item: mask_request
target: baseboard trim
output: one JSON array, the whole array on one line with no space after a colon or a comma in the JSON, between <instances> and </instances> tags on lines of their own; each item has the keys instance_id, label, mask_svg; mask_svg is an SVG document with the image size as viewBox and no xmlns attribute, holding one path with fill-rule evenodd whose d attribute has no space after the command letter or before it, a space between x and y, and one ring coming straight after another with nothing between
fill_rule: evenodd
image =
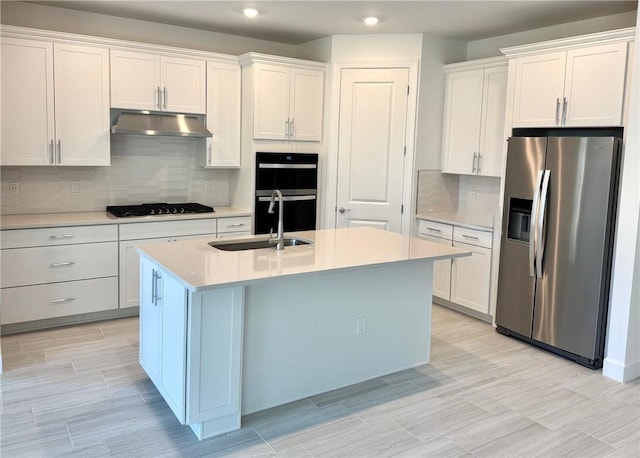
<instances>
[{"instance_id":1,"label":"baseboard trim","mask_svg":"<svg viewBox=\"0 0 640 458\"><path fill-rule=\"evenodd\" d=\"M610 358L605 358L603 364L603 369L602 374L607 377L622 383L626 383L636 378L640 377L640 360L627 364L621 362Z\"/></svg>"}]
</instances>

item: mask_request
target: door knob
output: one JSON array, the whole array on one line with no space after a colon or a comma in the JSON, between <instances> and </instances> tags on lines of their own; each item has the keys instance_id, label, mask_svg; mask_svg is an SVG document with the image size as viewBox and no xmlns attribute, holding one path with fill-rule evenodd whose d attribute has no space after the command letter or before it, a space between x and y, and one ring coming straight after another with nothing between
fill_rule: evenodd
<instances>
[{"instance_id":1,"label":"door knob","mask_svg":"<svg viewBox=\"0 0 640 458\"><path fill-rule=\"evenodd\" d=\"M339 207L338 211L341 213L343 213L351 211L351 209L350 208L340 207Z\"/></svg>"}]
</instances>

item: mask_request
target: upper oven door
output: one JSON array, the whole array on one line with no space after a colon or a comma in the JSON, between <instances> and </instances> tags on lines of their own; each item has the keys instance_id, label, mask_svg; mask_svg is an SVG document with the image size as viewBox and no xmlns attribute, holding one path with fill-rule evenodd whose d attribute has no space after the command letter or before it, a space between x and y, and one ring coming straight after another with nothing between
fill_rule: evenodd
<instances>
[{"instance_id":1,"label":"upper oven door","mask_svg":"<svg viewBox=\"0 0 640 458\"><path fill-rule=\"evenodd\" d=\"M318 154L286 153L270 153L256 152L256 191L270 191L278 189L288 194L306 194L315 193L317 189L317 178ZM285 192L294 190L299 191L294 193Z\"/></svg>"}]
</instances>

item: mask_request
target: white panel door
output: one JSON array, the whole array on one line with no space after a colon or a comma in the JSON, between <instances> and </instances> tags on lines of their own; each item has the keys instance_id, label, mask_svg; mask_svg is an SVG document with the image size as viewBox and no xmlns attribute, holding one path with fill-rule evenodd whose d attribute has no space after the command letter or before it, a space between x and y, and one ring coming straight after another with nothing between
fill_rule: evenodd
<instances>
[{"instance_id":1,"label":"white panel door","mask_svg":"<svg viewBox=\"0 0 640 458\"><path fill-rule=\"evenodd\" d=\"M566 109L564 126L616 126L622 124L622 112L627 54L627 43L623 42L567 51L567 64L565 84Z\"/></svg>"},{"instance_id":2,"label":"white panel door","mask_svg":"<svg viewBox=\"0 0 640 458\"><path fill-rule=\"evenodd\" d=\"M445 109L443 139L443 158L442 171L447 173L468 174L476 174L477 153L478 155L482 112L483 82L484 69L452 73L447 75L447 83L446 90L447 96Z\"/></svg>"},{"instance_id":3,"label":"white panel door","mask_svg":"<svg viewBox=\"0 0 640 458\"><path fill-rule=\"evenodd\" d=\"M290 76L290 139L297 141L321 141L322 137L322 128L323 106L324 72L319 70L309 70L292 68Z\"/></svg>"},{"instance_id":4,"label":"white panel door","mask_svg":"<svg viewBox=\"0 0 640 458\"><path fill-rule=\"evenodd\" d=\"M57 165L92 166L110 166L109 49L103 48L55 43L54 47L56 143Z\"/></svg>"},{"instance_id":5,"label":"white panel door","mask_svg":"<svg viewBox=\"0 0 640 458\"><path fill-rule=\"evenodd\" d=\"M124 108L146 110L157 110L161 109L160 102L161 81L160 72L160 56L145 53L122 51L111 51L111 106L115 108Z\"/></svg>"},{"instance_id":6,"label":"white panel door","mask_svg":"<svg viewBox=\"0 0 640 458\"><path fill-rule=\"evenodd\" d=\"M513 127L549 127L560 125L565 73L566 51L517 58L516 65L515 96L514 100L513 121Z\"/></svg>"},{"instance_id":7,"label":"white panel door","mask_svg":"<svg viewBox=\"0 0 640 458\"><path fill-rule=\"evenodd\" d=\"M161 73L163 81L162 109L170 112L206 114L206 64L204 60L169 57L161 57Z\"/></svg>"},{"instance_id":8,"label":"white panel door","mask_svg":"<svg viewBox=\"0 0 640 458\"><path fill-rule=\"evenodd\" d=\"M506 144L506 139L504 133L504 125L508 68L505 66L485 69L484 75L482 123L480 129L480 143L479 152L480 156L477 164L479 175L500 177L502 173L502 159Z\"/></svg>"},{"instance_id":9,"label":"white panel door","mask_svg":"<svg viewBox=\"0 0 640 458\"><path fill-rule=\"evenodd\" d=\"M255 139L278 140L287 140L289 113L289 84L290 72L288 67L271 65L255 64L254 69L254 130L253 135Z\"/></svg>"},{"instance_id":10,"label":"white panel door","mask_svg":"<svg viewBox=\"0 0 640 458\"><path fill-rule=\"evenodd\" d=\"M53 43L3 37L1 45L2 62L0 79L1 87L1 106L0 165L48 165L52 163L52 145L54 134L53 54Z\"/></svg>"},{"instance_id":11,"label":"white panel door","mask_svg":"<svg viewBox=\"0 0 640 458\"><path fill-rule=\"evenodd\" d=\"M241 99L241 68L237 65L214 62L208 62L207 67L207 128L213 133L213 137L207 139L207 146L205 167L240 167Z\"/></svg>"},{"instance_id":12,"label":"white panel door","mask_svg":"<svg viewBox=\"0 0 640 458\"><path fill-rule=\"evenodd\" d=\"M348 227L365 225L379 227L396 232L401 232L401 214L408 89L409 68L379 69L343 69L341 77L338 152L337 227Z\"/></svg>"}]
</instances>

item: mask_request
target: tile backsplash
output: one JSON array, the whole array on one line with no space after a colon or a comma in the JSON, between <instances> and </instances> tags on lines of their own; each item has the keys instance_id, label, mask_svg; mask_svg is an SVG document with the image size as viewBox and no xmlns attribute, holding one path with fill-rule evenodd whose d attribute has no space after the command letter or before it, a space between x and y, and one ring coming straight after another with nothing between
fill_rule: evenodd
<instances>
[{"instance_id":1,"label":"tile backsplash","mask_svg":"<svg viewBox=\"0 0 640 458\"><path fill-rule=\"evenodd\" d=\"M1 196L1 214L70 212L79 211L102 211L108 205L148 202L195 202L215 206L229 205L229 183L231 175L238 171L206 169L198 165L205 148L205 140L197 138L165 137L151 137L128 135L111 137L111 167L4 167L0 168ZM80 192L71 194L71 180L79 180ZM18 194L10 194L10 182L16 182L20 185ZM210 190L204 191L204 181L210 181Z\"/></svg>"},{"instance_id":2,"label":"tile backsplash","mask_svg":"<svg viewBox=\"0 0 640 458\"><path fill-rule=\"evenodd\" d=\"M463 212L473 214L490 214L495 217L499 207L500 178L490 177L458 175L442 173L438 170L419 170L418 175L417 213L422 214L433 212Z\"/></svg>"}]
</instances>

